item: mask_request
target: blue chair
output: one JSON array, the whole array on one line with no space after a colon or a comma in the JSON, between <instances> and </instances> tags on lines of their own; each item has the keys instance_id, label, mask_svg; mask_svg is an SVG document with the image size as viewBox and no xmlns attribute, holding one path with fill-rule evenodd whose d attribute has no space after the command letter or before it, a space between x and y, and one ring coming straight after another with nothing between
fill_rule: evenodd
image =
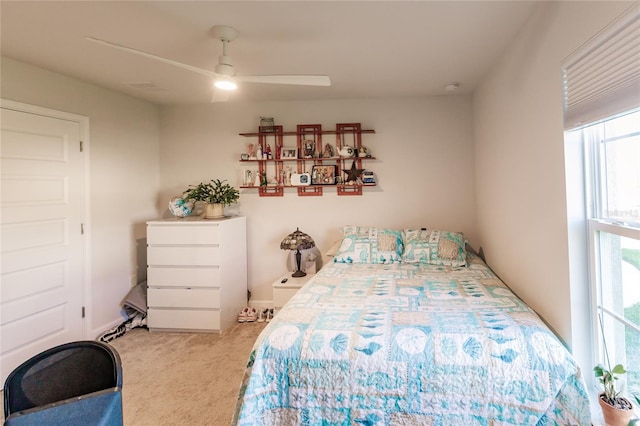
<instances>
[{"instance_id":1,"label":"blue chair","mask_svg":"<svg viewBox=\"0 0 640 426\"><path fill-rule=\"evenodd\" d=\"M12 371L4 384L4 410L6 426L41 425L122 425L123 421L121 392L122 388L122 368L120 358L116 350L108 344L94 341L79 341L65 344L49 349L31 358Z\"/></svg>"}]
</instances>

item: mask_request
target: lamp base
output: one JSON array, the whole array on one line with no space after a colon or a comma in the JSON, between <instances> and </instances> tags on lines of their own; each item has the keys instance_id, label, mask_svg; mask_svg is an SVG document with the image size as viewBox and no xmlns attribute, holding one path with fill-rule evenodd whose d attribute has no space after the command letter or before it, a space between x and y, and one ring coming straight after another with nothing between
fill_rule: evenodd
<instances>
[{"instance_id":1,"label":"lamp base","mask_svg":"<svg viewBox=\"0 0 640 426\"><path fill-rule=\"evenodd\" d=\"M292 274L292 277L303 277L307 275L304 271L298 270Z\"/></svg>"}]
</instances>

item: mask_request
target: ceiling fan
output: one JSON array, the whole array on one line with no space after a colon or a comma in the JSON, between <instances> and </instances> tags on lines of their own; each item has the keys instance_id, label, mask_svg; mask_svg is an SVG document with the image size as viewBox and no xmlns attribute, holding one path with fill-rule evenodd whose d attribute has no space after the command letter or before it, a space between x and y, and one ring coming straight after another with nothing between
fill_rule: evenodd
<instances>
[{"instance_id":1,"label":"ceiling fan","mask_svg":"<svg viewBox=\"0 0 640 426\"><path fill-rule=\"evenodd\" d=\"M325 75L266 75L240 76L236 75L231 57L227 55L228 44L238 36L238 31L232 27L221 25L211 27L210 34L222 42L222 55L218 57L219 61L215 67L215 71L206 70L136 49L90 36L85 37L86 40L121 50L165 63L210 77L214 78L214 90L212 102L222 102L227 101L230 93L237 88L237 82L298 85L319 86L330 86L330 78Z\"/></svg>"}]
</instances>

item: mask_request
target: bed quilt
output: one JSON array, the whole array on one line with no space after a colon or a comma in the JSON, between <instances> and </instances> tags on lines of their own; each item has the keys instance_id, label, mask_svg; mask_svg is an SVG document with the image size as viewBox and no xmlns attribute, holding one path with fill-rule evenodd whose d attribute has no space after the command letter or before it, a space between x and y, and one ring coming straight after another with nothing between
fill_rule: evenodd
<instances>
[{"instance_id":1,"label":"bed quilt","mask_svg":"<svg viewBox=\"0 0 640 426\"><path fill-rule=\"evenodd\" d=\"M590 424L589 402L580 370L567 350L532 310L513 294L476 255L468 254L468 266L458 268L420 264L328 264L295 295L259 336L251 353L241 388L233 424L248 425L583 425Z\"/></svg>"}]
</instances>

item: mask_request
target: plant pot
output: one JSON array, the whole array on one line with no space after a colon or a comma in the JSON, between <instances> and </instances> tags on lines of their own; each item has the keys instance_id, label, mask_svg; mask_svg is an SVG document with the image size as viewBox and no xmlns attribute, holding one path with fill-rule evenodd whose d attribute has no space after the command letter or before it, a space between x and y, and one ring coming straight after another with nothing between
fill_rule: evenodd
<instances>
[{"instance_id":1,"label":"plant pot","mask_svg":"<svg viewBox=\"0 0 640 426\"><path fill-rule=\"evenodd\" d=\"M620 397L618 399L622 400L628 408L624 409L617 408L610 405L602 399L603 392L597 396L603 415L606 426L627 426L633 414L633 408L631 403L626 398Z\"/></svg>"},{"instance_id":2,"label":"plant pot","mask_svg":"<svg viewBox=\"0 0 640 426\"><path fill-rule=\"evenodd\" d=\"M223 205L221 204L212 204L208 203L205 208L205 214L204 218L207 219L215 219L224 217L223 210Z\"/></svg>"}]
</instances>

